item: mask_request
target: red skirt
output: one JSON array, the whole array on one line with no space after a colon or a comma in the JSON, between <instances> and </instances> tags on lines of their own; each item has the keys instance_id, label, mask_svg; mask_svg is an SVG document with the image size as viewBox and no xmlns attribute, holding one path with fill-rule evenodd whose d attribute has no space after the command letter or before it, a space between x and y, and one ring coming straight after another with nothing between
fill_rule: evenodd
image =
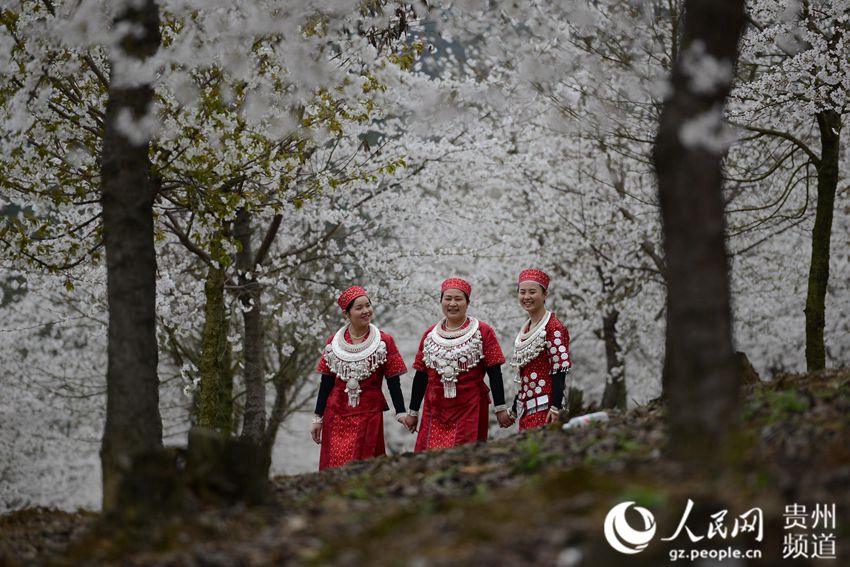
<instances>
[{"instance_id":1,"label":"red skirt","mask_svg":"<svg viewBox=\"0 0 850 567\"><path fill-rule=\"evenodd\" d=\"M430 406L429 399L425 400L417 438L414 450L416 452L439 448L446 448L464 444L488 440L488 413L489 401L487 397L480 398L468 404L461 413L454 412L441 419L439 412L434 412Z\"/></svg>"},{"instance_id":2,"label":"red skirt","mask_svg":"<svg viewBox=\"0 0 850 567\"><path fill-rule=\"evenodd\" d=\"M363 460L386 454L383 430L383 418L381 410L351 415L326 415L323 423L319 470L343 466L352 460Z\"/></svg>"}]
</instances>

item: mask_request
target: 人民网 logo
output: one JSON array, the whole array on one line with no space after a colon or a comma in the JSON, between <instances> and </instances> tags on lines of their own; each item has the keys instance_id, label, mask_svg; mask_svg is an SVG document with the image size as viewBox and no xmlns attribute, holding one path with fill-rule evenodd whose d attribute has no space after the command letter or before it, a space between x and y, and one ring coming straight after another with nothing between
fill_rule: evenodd
<instances>
[{"instance_id":1,"label":"\u4eba\u6c11\u7f51 logo","mask_svg":"<svg viewBox=\"0 0 850 567\"><path fill-rule=\"evenodd\" d=\"M634 529L628 522L626 518L626 512L634 504L633 500L619 504L613 507L606 516L604 524L604 534L609 544L616 550L625 554L635 554L644 550L655 534L656 526L654 517L650 511L644 508L635 506L634 510L639 513L643 520L644 526L642 530Z\"/></svg>"}]
</instances>

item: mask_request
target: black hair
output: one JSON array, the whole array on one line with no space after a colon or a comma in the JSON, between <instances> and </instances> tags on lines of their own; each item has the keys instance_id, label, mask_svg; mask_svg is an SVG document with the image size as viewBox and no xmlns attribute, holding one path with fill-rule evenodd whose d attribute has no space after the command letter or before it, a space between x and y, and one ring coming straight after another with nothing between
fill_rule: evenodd
<instances>
[{"instance_id":1,"label":"black hair","mask_svg":"<svg viewBox=\"0 0 850 567\"><path fill-rule=\"evenodd\" d=\"M369 301L371 305L371 300L368 299L368 297L369 296L362 295L357 297L356 297L349 302L344 311L346 314L350 314L350 310L352 309L355 302L360 297L367 297L367 300L369 300Z\"/></svg>"},{"instance_id":2,"label":"black hair","mask_svg":"<svg viewBox=\"0 0 850 567\"><path fill-rule=\"evenodd\" d=\"M462 290L457 290L462 292L465 298L467 303L469 303L470 302L469 297L466 292L465 292ZM442 302L444 294L444 292L441 292L440 298L440 302Z\"/></svg>"},{"instance_id":3,"label":"black hair","mask_svg":"<svg viewBox=\"0 0 850 567\"><path fill-rule=\"evenodd\" d=\"M537 282L532 282L539 286L544 294L547 293L547 289L541 284ZM519 292L519 288L520 284L517 284L517 293Z\"/></svg>"}]
</instances>

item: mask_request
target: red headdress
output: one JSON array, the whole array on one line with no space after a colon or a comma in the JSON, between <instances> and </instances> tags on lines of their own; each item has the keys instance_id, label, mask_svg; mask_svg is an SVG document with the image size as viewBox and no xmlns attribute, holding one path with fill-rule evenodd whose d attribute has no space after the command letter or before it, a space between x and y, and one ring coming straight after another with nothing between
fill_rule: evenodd
<instances>
[{"instance_id":1,"label":"red headdress","mask_svg":"<svg viewBox=\"0 0 850 567\"><path fill-rule=\"evenodd\" d=\"M471 295L471 288L470 284L461 278L448 278L442 282L441 287L441 293L443 293L448 289L457 289L465 293L468 299Z\"/></svg>"},{"instance_id":2,"label":"red headdress","mask_svg":"<svg viewBox=\"0 0 850 567\"><path fill-rule=\"evenodd\" d=\"M520 284L524 282L533 282L542 286L544 290L548 289L550 278L546 273L538 269L527 269L520 272L518 282Z\"/></svg>"},{"instance_id":3,"label":"red headdress","mask_svg":"<svg viewBox=\"0 0 850 567\"><path fill-rule=\"evenodd\" d=\"M352 286L344 291L339 297L337 302L341 309L344 311L349 304L358 297L367 295L366 291L363 287L357 286Z\"/></svg>"}]
</instances>

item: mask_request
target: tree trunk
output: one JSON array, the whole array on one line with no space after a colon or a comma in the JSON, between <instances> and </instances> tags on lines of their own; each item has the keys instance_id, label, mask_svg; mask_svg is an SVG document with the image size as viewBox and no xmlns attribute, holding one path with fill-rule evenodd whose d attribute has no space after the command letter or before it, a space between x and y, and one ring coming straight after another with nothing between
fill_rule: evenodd
<instances>
[{"instance_id":1,"label":"tree trunk","mask_svg":"<svg viewBox=\"0 0 850 567\"><path fill-rule=\"evenodd\" d=\"M125 63L115 63L124 59L143 60L155 54L160 43L158 6L152 0L131 5L117 17L116 26L125 25L130 28L117 48L124 53L113 59L104 124L102 155L101 186L107 273L107 297L109 310L106 420L101 450L103 485L103 511L110 512L117 507L119 487L132 462L137 456L162 447L162 423L159 411L157 364L158 360L155 311L155 288L156 266L152 210L156 189L151 176L148 141L139 142L129 139L118 127L118 117L125 112L138 119L146 115L153 100L153 91L150 85L126 86L121 76L127 72Z\"/></svg>"},{"instance_id":2,"label":"tree trunk","mask_svg":"<svg viewBox=\"0 0 850 567\"><path fill-rule=\"evenodd\" d=\"M200 399L198 424L218 431L225 434L231 433L233 429L233 383L230 359L230 349L227 339L228 323L224 297L225 269L214 260L209 266L205 286L205 317L202 335L202 348L200 366ZM214 244L213 258L221 257L216 252Z\"/></svg>"},{"instance_id":3,"label":"tree trunk","mask_svg":"<svg viewBox=\"0 0 850 567\"><path fill-rule=\"evenodd\" d=\"M270 461L279 428L288 412L291 401L289 394L289 390L292 380L288 372L282 370L274 383L275 389L275 396L272 407L263 437L263 445Z\"/></svg>"},{"instance_id":4,"label":"tree trunk","mask_svg":"<svg viewBox=\"0 0 850 567\"><path fill-rule=\"evenodd\" d=\"M624 363L621 353L621 349L617 340L616 329L619 313L617 309L611 309L603 318L603 338L605 346L606 356L607 376L601 404L603 408L613 408L626 409L626 388Z\"/></svg>"},{"instance_id":5,"label":"tree trunk","mask_svg":"<svg viewBox=\"0 0 850 567\"><path fill-rule=\"evenodd\" d=\"M815 222L812 233L812 247L806 306L806 362L808 371L823 369L825 365L824 329L825 325L825 299L829 275L830 244L834 206L838 180L841 119L840 115L833 110L826 110L816 114L821 140L821 158L818 164L817 203Z\"/></svg>"},{"instance_id":6,"label":"tree trunk","mask_svg":"<svg viewBox=\"0 0 850 567\"><path fill-rule=\"evenodd\" d=\"M279 354L279 368L273 380L275 395L264 435L263 442L270 456L273 449L277 433L281 425L286 418L298 409L299 402L296 398L299 391L297 387L300 378L310 373L313 363L312 357L304 359L304 353L314 352L315 348L306 348L302 343L296 343L294 351L290 356L285 358ZM277 342L281 342L282 338L279 334ZM317 347L321 345L311 345Z\"/></svg>"},{"instance_id":7,"label":"tree trunk","mask_svg":"<svg viewBox=\"0 0 850 567\"><path fill-rule=\"evenodd\" d=\"M286 356L279 352L275 353L278 360L278 369L271 380L275 391L263 438L263 445L270 459L280 425L292 414L303 406L306 400L302 397L304 384L302 378L312 371L315 362L310 354L321 347L318 341L304 343L298 342L293 345L294 349L290 355ZM277 333L272 342L279 343L284 342L284 331L278 327Z\"/></svg>"},{"instance_id":8,"label":"tree trunk","mask_svg":"<svg viewBox=\"0 0 850 567\"><path fill-rule=\"evenodd\" d=\"M196 426L189 434L186 464L186 481L195 496L204 502L220 500L230 503L244 502L250 504L259 504L268 503L270 484L268 478L269 464L268 455L263 447L243 439L236 439L211 429Z\"/></svg>"},{"instance_id":9,"label":"tree trunk","mask_svg":"<svg viewBox=\"0 0 850 567\"><path fill-rule=\"evenodd\" d=\"M571 386L567 388L567 414L569 418L579 416L584 411L583 394L583 390Z\"/></svg>"},{"instance_id":10,"label":"tree trunk","mask_svg":"<svg viewBox=\"0 0 850 567\"><path fill-rule=\"evenodd\" d=\"M708 464L724 460L730 433L737 423L738 385L732 340L728 259L724 239L725 222L723 205L721 160L725 153L709 143L692 142L686 146L682 140L683 126L709 112L721 110L730 89L732 69L726 80L715 81L713 88L696 90L687 70L700 66L682 64L687 56L701 57L695 47L700 42L705 54L733 67L737 60L739 39L744 26L744 0L690 0L686 3L683 45L673 73L671 97L664 103L653 155L658 180L667 270L667 318L664 387L668 410L672 456L684 462Z\"/></svg>"},{"instance_id":11,"label":"tree trunk","mask_svg":"<svg viewBox=\"0 0 850 567\"><path fill-rule=\"evenodd\" d=\"M252 234L250 213L244 209L240 209L237 214L234 230L234 234L241 244L241 250L237 253L236 262L238 272L239 290L238 298L242 305L244 329L244 379L246 391L243 426L241 435L243 439L258 445L262 444L266 423L266 399L264 361L264 338L261 314L261 292L259 284L254 273L255 263L251 244Z\"/></svg>"}]
</instances>

